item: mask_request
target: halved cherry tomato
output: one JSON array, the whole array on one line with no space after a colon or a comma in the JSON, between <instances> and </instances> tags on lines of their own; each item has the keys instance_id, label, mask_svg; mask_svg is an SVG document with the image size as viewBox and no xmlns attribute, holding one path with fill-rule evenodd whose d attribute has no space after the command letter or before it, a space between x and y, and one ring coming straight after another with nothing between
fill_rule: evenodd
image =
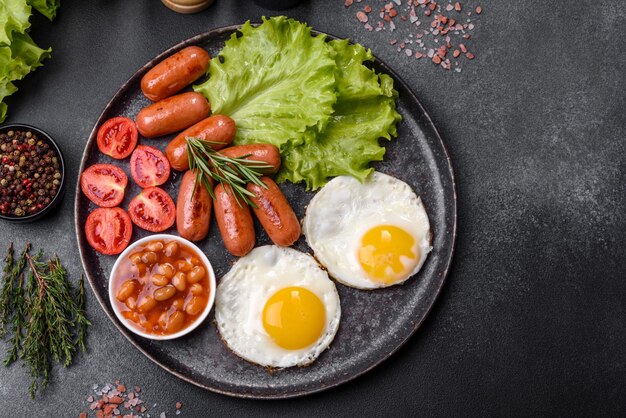
<instances>
[{"instance_id":1,"label":"halved cherry tomato","mask_svg":"<svg viewBox=\"0 0 626 418\"><path fill-rule=\"evenodd\" d=\"M159 150L151 146L139 145L133 153L130 162L131 176L137 184L143 188L161 185L166 182L170 174L170 163L163 153Z\"/></svg>"},{"instance_id":2,"label":"halved cherry tomato","mask_svg":"<svg viewBox=\"0 0 626 418\"><path fill-rule=\"evenodd\" d=\"M92 202L101 207L109 208L117 206L122 202L128 181L127 175L119 168L110 164L95 164L86 169L81 175L80 184L83 192Z\"/></svg>"},{"instance_id":3,"label":"halved cherry tomato","mask_svg":"<svg viewBox=\"0 0 626 418\"><path fill-rule=\"evenodd\" d=\"M161 232L169 228L174 224L176 211L174 202L170 196L162 189L158 187L150 187L145 189L130 202L128 211L133 223L143 229L153 232Z\"/></svg>"},{"instance_id":4,"label":"halved cherry tomato","mask_svg":"<svg viewBox=\"0 0 626 418\"><path fill-rule=\"evenodd\" d=\"M134 122L130 119L125 117L115 117L108 120L99 128L97 136L97 144L100 151L104 154L116 159L123 159L129 156L133 151L137 143L138 135L137 129Z\"/></svg>"},{"instance_id":5,"label":"halved cherry tomato","mask_svg":"<svg viewBox=\"0 0 626 418\"><path fill-rule=\"evenodd\" d=\"M85 232L88 243L97 251L103 254L110 255L121 253L129 244L132 234L132 225L131 220L127 213L121 208L116 207L114 208L96 208L88 217L85 226Z\"/></svg>"}]
</instances>

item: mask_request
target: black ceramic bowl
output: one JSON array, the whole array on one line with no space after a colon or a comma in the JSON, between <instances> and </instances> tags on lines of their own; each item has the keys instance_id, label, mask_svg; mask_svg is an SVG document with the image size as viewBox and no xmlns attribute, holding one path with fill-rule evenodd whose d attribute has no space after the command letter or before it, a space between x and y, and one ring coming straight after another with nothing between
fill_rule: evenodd
<instances>
[{"instance_id":1,"label":"black ceramic bowl","mask_svg":"<svg viewBox=\"0 0 626 418\"><path fill-rule=\"evenodd\" d=\"M50 212L62 200L65 190L65 177L66 177L64 160L60 149L54 140L44 131L36 127L26 124L14 123L0 126L0 133L6 133L12 130L29 130L38 136L38 138L48 143L57 155L60 163L60 169L61 175L60 184L57 192L48 205L43 208L39 211L35 213L21 217L0 215L0 219L18 223L22 223L31 222L40 219Z\"/></svg>"}]
</instances>

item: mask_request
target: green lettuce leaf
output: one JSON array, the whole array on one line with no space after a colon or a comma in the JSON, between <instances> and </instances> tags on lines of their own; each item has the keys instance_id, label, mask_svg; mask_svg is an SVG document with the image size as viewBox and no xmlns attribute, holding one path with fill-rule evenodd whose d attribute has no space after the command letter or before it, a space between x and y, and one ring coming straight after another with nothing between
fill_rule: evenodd
<instances>
[{"instance_id":1,"label":"green lettuce leaf","mask_svg":"<svg viewBox=\"0 0 626 418\"><path fill-rule=\"evenodd\" d=\"M208 97L213 113L226 114L233 118L237 125L236 144L256 143L261 142L272 143L281 149L304 142L308 131L321 132L325 128L336 100L335 87L335 62L332 48L327 44L324 36L312 36L310 26L281 16L267 19L258 27L254 27L248 22L243 25L239 34L234 34L226 43L220 54L211 61L209 72L210 78L203 84L195 86L195 90Z\"/></svg>"},{"instance_id":2,"label":"green lettuce leaf","mask_svg":"<svg viewBox=\"0 0 626 418\"><path fill-rule=\"evenodd\" d=\"M3 101L5 97L10 95L14 93L17 89L13 83L5 78L0 77L0 124L5 120L7 111L7 105Z\"/></svg>"},{"instance_id":3,"label":"green lettuce leaf","mask_svg":"<svg viewBox=\"0 0 626 418\"><path fill-rule=\"evenodd\" d=\"M0 46L6 45L10 45L12 41L14 33L24 33L30 27L29 18L31 14L31 7L27 4L25 0L0 0Z\"/></svg>"},{"instance_id":4,"label":"green lettuce leaf","mask_svg":"<svg viewBox=\"0 0 626 418\"><path fill-rule=\"evenodd\" d=\"M362 181L373 171L369 162L382 160L386 149L378 143L381 138L389 140L397 136L396 123L402 119L396 109L397 92L393 87L393 80L388 75L378 74L364 64L373 61L372 52L359 45L350 45L347 39L327 42L325 36L312 36L311 29L306 25L283 16L264 19L263 24L256 28L247 23L227 41L218 58L212 60L209 71L209 80L194 88L209 99L214 113L226 114L234 119L238 129L235 144L270 143L280 147L282 164L277 181L305 182L308 189L316 189L324 185L330 176L351 175Z\"/></svg>"},{"instance_id":5,"label":"green lettuce leaf","mask_svg":"<svg viewBox=\"0 0 626 418\"><path fill-rule=\"evenodd\" d=\"M337 66L337 89L338 97L331 120L324 131L319 135L310 135L308 141L289 148L282 153L282 165L277 181L306 182L307 188L315 190L324 185L329 177L341 175L350 175L362 181L369 175L373 168L369 167L370 162L382 160L386 149L379 144L379 138L390 139L397 136L396 123L402 119L395 107L397 92L393 87L393 80L387 74L379 74L362 64L374 60L370 51L357 44L351 46L347 40L333 40L328 44L334 49Z\"/></svg>"},{"instance_id":6,"label":"green lettuce leaf","mask_svg":"<svg viewBox=\"0 0 626 418\"><path fill-rule=\"evenodd\" d=\"M60 6L60 0L28 0L28 3L51 21L55 19L57 10Z\"/></svg>"},{"instance_id":7,"label":"green lettuce leaf","mask_svg":"<svg viewBox=\"0 0 626 418\"><path fill-rule=\"evenodd\" d=\"M0 47L0 77L5 77L11 81L20 80L30 72L38 67L42 65L43 59L50 57L51 49L45 50L37 46L28 34L15 33L13 36L13 43L9 46Z\"/></svg>"},{"instance_id":8,"label":"green lettuce leaf","mask_svg":"<svg viewBox=\"0 0 626 418\"><path fill-rule=\"evenodd\" d=\"M51 49L45 50L37 46L28 34L15 32L12 37L12 42L10 46L0 46L0 123L5 121L7 109L7 105L3 102L4 98L14 93L17 89L12 81L19 80L23 78L31 71L42 65L42 60L49 57Z\"/></svg>"}]
</instances>

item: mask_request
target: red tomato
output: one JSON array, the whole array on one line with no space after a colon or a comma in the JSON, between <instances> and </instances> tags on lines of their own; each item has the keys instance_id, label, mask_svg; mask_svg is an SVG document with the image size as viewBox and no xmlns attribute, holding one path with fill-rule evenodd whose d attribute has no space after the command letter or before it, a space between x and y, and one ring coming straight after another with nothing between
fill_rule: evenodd
<instances>
[{"instance_id":1,"label":"red tomato","mask_svg":"<svg viewBox=\"0 0 626 418\"><path fill-rule=\"evenodd\" d=\"M115 117L108 120L99 128L97 136L97 144L100 151L104 154L116 159L123 159L129 156L133 151L137 143L138 136L137 129L134 122L130 119L125 117Z\"/></svg>"},{"instance_id":2,"label":"red tomato","mask_svg":"<svg viewBox=\"0 0 626 418\"><path fill-rule=\"evenodd\" d=\"M133 223L143 229L153 232L161 232L169 228L174 224L176 211L174 202L170 196L162 189L158 187L150 187L145 189L130 202L128 211Z\"/></svg>"},{"instance_id":3,"label":"red tomato","mask_svg":"<svg viewBox=\"0 0 626 418\"><path fill-rule=\"evenodd\" d=\"M129 216L123 209L117 207L113 208L96 208L88 217L85 226L85 232L87 240L91 246L97 251L103 254L111 255L121 253L129 244L132 234L132 224Z\"/></svg>"},{"instance_id":4,"label":"red tomato","mask_svg":"<svg viewBox=\"0 0 626 418\"><path fill-rule=\"evenodd\" d=\"M170 174L170 165L168 160L161 151L151 146L139 145L135 150L132 155L130 162L131 175L137 184L143 188L161 185L166 182Z\"/></svg>"},{"instance_id":5,"label":"red tomato","mask_svg":"<svg viewBox=\"0 0 626 418\"><path fill-rule=\"evenodd\" d=\"M82 191L92 202L101 207L113 207L118 205L122 202L128 181L127 175L119 168L110 164L96 164L87 168L81 175L80 182Z\"/></svg>"}]
</instances>

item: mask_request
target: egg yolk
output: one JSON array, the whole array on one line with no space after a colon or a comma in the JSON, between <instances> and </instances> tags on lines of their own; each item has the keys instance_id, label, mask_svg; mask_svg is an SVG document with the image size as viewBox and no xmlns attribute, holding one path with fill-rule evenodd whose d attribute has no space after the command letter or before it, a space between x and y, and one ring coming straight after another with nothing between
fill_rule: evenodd
<instances>
[{"instance_id":1,"label":"egg yolk","mask_svg":"<svg viewBox=\"0 0 626 418\"><path fill-rule=\"evenodd\" d=\"M403 279L417 265L420 255L413 236L400 227L388 225L380 225L370 229L363 235L358 253L359 262L365 271L372 279L385 283L391 283Z\"/></svg>"},{"instance_id":2,"label":"egg yolk","mask_svg":"<svg viewBox=\"0 0 626 418\"><path fill-rule=\"evenodd\" d=\"M263 312L263 326L272 339L282 348L294 350L306 347L314 343L321 335L324 329L326 316L325 307L319 297L312 292L302 287L288 287L280 290L271 296L266 303Z\"/></svg>"}]
</instances>

